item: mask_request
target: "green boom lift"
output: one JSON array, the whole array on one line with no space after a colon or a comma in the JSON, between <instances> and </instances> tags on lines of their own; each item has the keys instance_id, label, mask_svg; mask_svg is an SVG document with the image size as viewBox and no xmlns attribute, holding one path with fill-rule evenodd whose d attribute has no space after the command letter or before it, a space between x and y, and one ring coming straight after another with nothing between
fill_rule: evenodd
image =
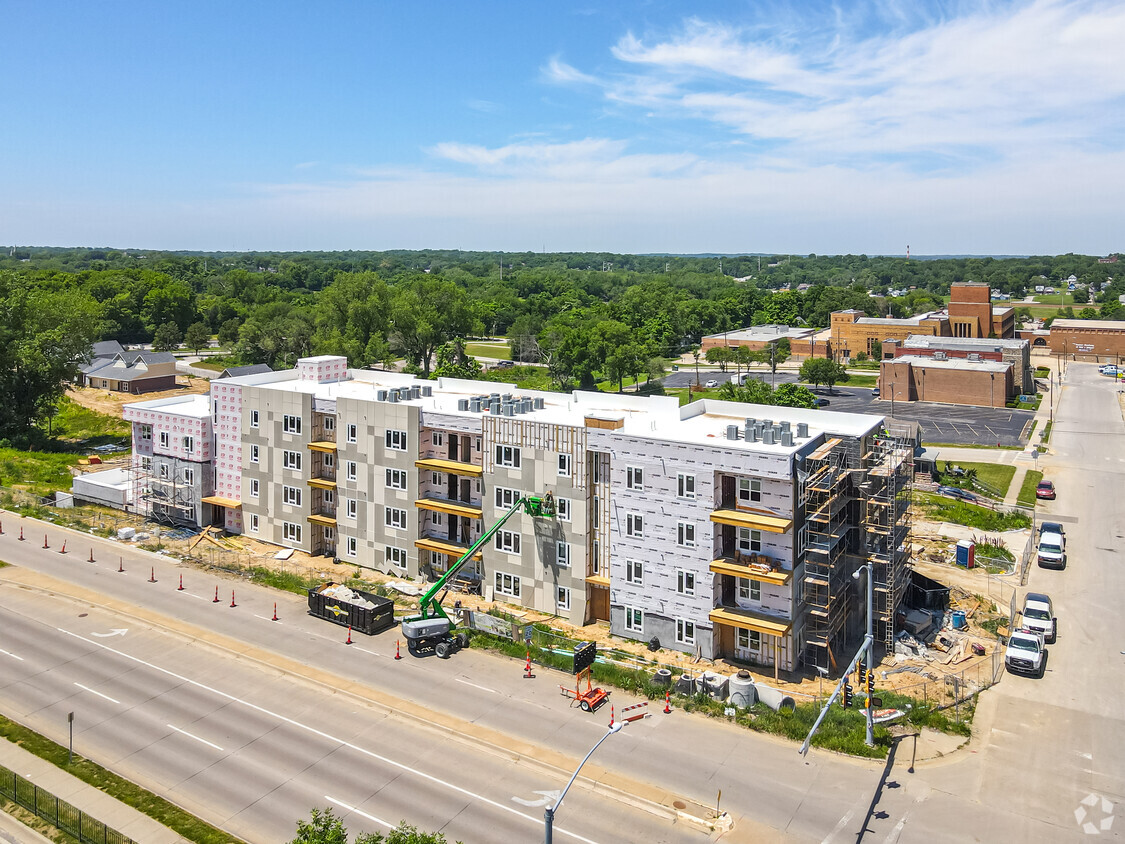
<instances>
[{"instance_id":1,"label":"green boom lift","mask_svg":"<svg viewBox=\"0 0 1125 844\"><path fill-rule=\"evenodd\" d=\"M481 536L430 588L421 599L419 615L403 619L401 626L409 651L414 654L431 650L440 658L446 658L468 644L468 633L462 632L453 633L454 624L441 606L448 583L457 573L496 533L513 515L520 511L537 518L555 518L555 503L552 495L548 493L545 497L522 496L511 506L499 520L486 530Z\"/></svg>"}]
</instances>

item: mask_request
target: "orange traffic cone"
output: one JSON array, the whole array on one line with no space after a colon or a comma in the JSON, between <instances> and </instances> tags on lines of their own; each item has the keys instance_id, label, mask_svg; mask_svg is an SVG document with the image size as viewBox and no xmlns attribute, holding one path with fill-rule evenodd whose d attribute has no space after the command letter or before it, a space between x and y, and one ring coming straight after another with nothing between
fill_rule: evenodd
<instances>
[{"instance_id":1,"label":"orange traffic cone","mask_svg":"<svg viewBox=\"0 0 1125 844\"><path fill-rule=\"evenodd\" d=\"M275 621L279 621L276 608L277 607L276 603L276 601L273 606L273 615L271 620L277 622Z\"/></svg>"},{"instance_id":2,"label":"orange traffic cone","mask_svg":"<svg viewBox=\"0 0 1125 844\"><path fill-rule=\"evenodd\" d=\"M155 577L154 567L152 567L150 573L150 578L148 582L153 583L157 582L157 579Z\"/></svg>"},{"instance_id":3,"label":"orange traffic cone","mask_svg":"<svg viewBox=\"0 0 1125 844\"><path fill-rule=\"evenodd\" d=\"M123 573L125 571L123 565L123 558L119 556L119 567L118 571L119 573Z\"/></svg>"},{"instance_id":4,"label":"orange traffic cone","mask_svg":"<svg viewBox=\"0 0 1125 844\"><path fill-rule=\"evenodd\" d=\"M96 562L95 561L93 554L92 548L91 547L89 555L88 562L92 563Z\"/></svg>"},{"instance_id":5,"label":"orange traffic cone","mask_svg":"<svg viewBox=\"0 0 1125 844\"><path fill-rule=\"evenodd\" d=\"M670 691L666 691L666 700L664 710L663 709L664 714L670 714L672 710L670 706Z\"/></svg>"},{"instance_id":6,"label":"orange traffic cone","mask_svg":"<svg viewBox=\"0 0 1125 844\"><path fill-rule=\"evenodd\" d=\"M183 580L182 573L179 577L179 585L177 591L184 591Z\"/></svg>"},{"instance_id":7,"label":"orange traffic cone","mask_svg":"<svg viewBox=\"0 0 1125 844\"><path fill-rule=\"evenodd\" d=\"M67 554L66 547L66 542L65 539L59 553L63 554Z\"/></svg>"},{"instance_id":8,"label":"orange traffic cone","mask_svg":"<svg viewBox=\"0 0 1125 844\"><path fill-rule=\"evenodd\" d=\"M611 704L611 719L609 725L611 727L613 727L615 722L615 713L613 704Z\"/></svg>"},{"instance_id":9,"label":"orange traffic cone","mask_svg":"<svg viewBox=\"0 0 1125 844\"><path fill-rule=\"evenodd\" d=\"M349 625L348 629L348 633L347 638L345 644L350 645L353 643L351 634L353 629Z\"/></svg>"},{"instance_id":10,"label":"orange traffic cone","mask_svg":"<svg viewBox=\"0 0 1125 844\"><path fill-rule=\"evenodd\" d=\"M235 602L235 593L233 589L232 590L232 596L231 600L230 607L233 608L237 606Z\"/></svg>"},{"instance_id":11,"label":"orange traffic cone","mask_svg":"<svg viewBox=\"0 0 1125 844\"><path fill-rule=\"evenodd\" d=\"M21 524L20 532L19 541L25 541L24 533L22 525Z\"/></svg>"},{"instance_id":12,"label":"orange traffic cone","mask_svg":"<svg viewBox=\"0 0 1125 844\"><path fill-rule=\"evenodd\" d=\"M44 543L42 547L45 549L49 548L47 535L45 532L44 539Z\"/></svg>"},{"instance_id":13,"label":"orange traffic cone","mask_svg":"<svg viewBox=\"0 0 1125 844\"><path fill-rule=\"evenodd\" d=\"M528 648L527 653L525 668L525 672L523 676L526 680L534 677L532 670L531 662L530 657L530 651Z\"/></svg>"},{"instance_id":14,"label":"orange traffic cone","mask_svg":"<svg viewBox=\"0 0 1125 844\"><path fill-rule=\"evenodd\" d=\"M215 595L213 600L214 604L220 602L219 595L219 588L217 585L215 588Z\"/></svg>"},{"instance_id":15,"label":"orange traffic cone","mask_svg":"<svg viewBox=\"0 0 1125 844\"><path fill-rule=\"evenodd\" d=\"M396 638L396 653L394 657L395 660L400 660L402 659L400 651L400 642Z\"/></svg>"}]
</instances>

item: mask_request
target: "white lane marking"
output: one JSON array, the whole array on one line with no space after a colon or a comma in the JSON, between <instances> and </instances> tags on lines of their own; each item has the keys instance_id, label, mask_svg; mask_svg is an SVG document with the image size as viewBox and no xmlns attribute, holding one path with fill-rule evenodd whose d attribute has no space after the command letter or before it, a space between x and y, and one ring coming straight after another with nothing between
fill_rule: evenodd
<instances>
[{"instance_id":1,"label":"white lane marking","mask_svg":"<svg viewBox=\"0 0 1125 844\"><path fill-rule=\"evenodd\" d=\"M884 844L893 844L898 840L905 825L907 817L905 813L884 840Z\"/></svg>"},{"instance_id":2,"label":"white lane marking","mask_svg":"<svg viewBox=\"0 0 1125 844\"><path fill-rule=\"evenodd\" d=\"M354 650L356 650L378 657L384 656L383 655L353 644L351 647Z\"/></svg>"},{"instance_id":3,"label":"white lane marking","mask_svg":"<svg viewBox=\"0 0 1125 844\"><path fill-rule=\"evenodd\" d=\"M254 617L264 620L279 624L279 625L283 624L279 620L264 616L255 614Z\"/></svg>"},{"instance_id":4,"label":"white lane marking","mask_svg":"<svg viewBox=\"0 0 1125 844\"><path fill-rule=\"evenodd\" d=\"M62 633L173 678L201 689L319 737L391 766L495 808L522 818L538 828L542 825L542 819L517 810L506 805L374 752L319 729L247 701L102 643L62 628L55 628ZM555 827L555 831L586 844L598 844L596 842L560 827Z\"/></svg>"},{"instance_id":5,"label":"white lane marking","mask_svg":"<svg viewBox=\"0 0 1125 844\"><path fill-rule=\"evenodd\" d=\"M224 753L223 748L215 744L189 732L169 724L165 725L175 731L196 740L217 750Z\"/></svg>"},{"instance_id":6,"label":"white lane marking","mask_svg":"<svg viewBox=\"0 0 1125 844\"><path fill-rule=\"evenodd\" d=\"M103 638L107 638L117 636L125 636L129 630L125 628L114 628L108 633L91 633L92 636Z\"/></svg>"},{"instance_id":7,"label":"white lane marking","mask_svg":"<svg viewBox=\"0 0 1125 844\"><path fill-rule=\"evenodd\" d=\"M473 687L477 689L496 694L499 693L494 689L488 688L471 682L460 678L454 678L456 682L457 682Z\"/></svg>"},{"instance_id":8,"label":"white lane marking","mask_svg":"<svg viewBox=\"0 0 1125 844\"><path fill-rule=\"evenodd\" d=\"M842 817L834 829L823 839L822 844L829 844L850 822L856 810L853 808L847 811Z\"/></svg>"},{"instance_id":9,"label":"white lane marking","mask_svg":"<svg viewBox=\"0 0 1125 844\"><path fill-rule=\"evenodd\" d=\"M344 802L325 794L324 799L341 807L346 811L357 814L363 817L385 826L389 829L394 829L394 826L386 821L376 817Z\"/></svg>"},{"instance_id":10,"label":"white lane marking","mask_svg":"<svg viewBox=\"0 0 1125 844\"><path fill-rule=\"evenodd\" d=\"M103 698L115 704L119 704L121 702L111 697L88 687L80 683L75 682L74 685L88 692Z\"/></svg>"},{"instance_id":11,"label":"white lane marking","mask_svg":"<svg viewBox=\"0 0 1125 844\"><path fill-rule=\"evenodd\" d=\"M184 595L202 600L211 600L201 595L199 595L185 591Z\"/></svg>"},{"instance_id":12,"label":"white lane marking","mask_svg":"<svg viewBox=\"0 0 1125 844\"><path fill-rule=\"evenodd\" d=\"M5 650L0 649L0 653L10 657L19 661L24 661L24 658L12 653Z\"/></svg>"}]
</instances>

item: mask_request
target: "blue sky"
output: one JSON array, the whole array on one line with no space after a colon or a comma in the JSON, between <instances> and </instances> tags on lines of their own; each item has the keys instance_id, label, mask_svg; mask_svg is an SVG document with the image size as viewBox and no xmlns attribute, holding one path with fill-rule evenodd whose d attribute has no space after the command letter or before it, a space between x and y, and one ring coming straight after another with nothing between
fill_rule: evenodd
<instances>
[{"instance_id":1,"label":"blue sky","mask_svg":"<svg viewBox=\"0 0 1125 844\"><path fill-rule=\"evenodd\" d=\"M1122 201L1125 191L1125 4L1100 0L1036 0L1032 2L655 2L578 4L506 3L9 2L2 8L6 39L0 57L0 244L239 250L446 248L518 251L886 253L945 254L1105 253L1124 248Z\"/></svg>"}]
</instances>

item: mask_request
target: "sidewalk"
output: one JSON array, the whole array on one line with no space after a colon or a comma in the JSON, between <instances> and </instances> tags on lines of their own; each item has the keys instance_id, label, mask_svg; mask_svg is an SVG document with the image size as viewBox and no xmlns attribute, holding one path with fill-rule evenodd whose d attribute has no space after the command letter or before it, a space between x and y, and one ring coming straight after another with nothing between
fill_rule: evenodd
<instances>
[{"instance_id":1,"label":"sidewalk","mask_svg":"<svg viewBox=\"0 0 1125 844\"><path fill-rule=\"evenodd\" d=\"M65 771L6 740L0 740L0 764L6 767L133 840L145 844L190 844L189 840L138 811L76 778ZM32 833L14 840L36 841Z\"/></svg>"}]
</instances>

